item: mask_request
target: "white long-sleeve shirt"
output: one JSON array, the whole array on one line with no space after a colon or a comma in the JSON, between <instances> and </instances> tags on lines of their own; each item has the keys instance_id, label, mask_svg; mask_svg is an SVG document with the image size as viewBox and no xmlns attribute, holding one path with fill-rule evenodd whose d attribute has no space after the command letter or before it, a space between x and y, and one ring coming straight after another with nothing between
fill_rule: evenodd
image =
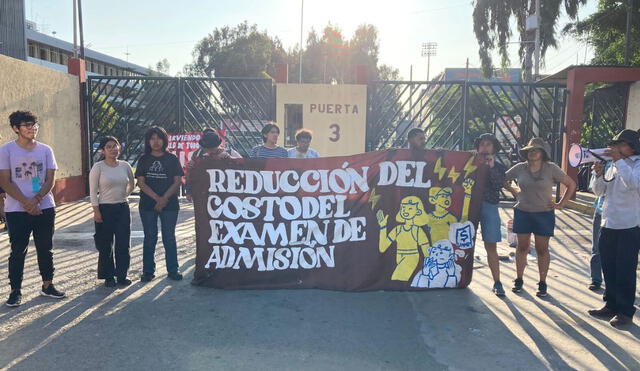
<instances>
[{"instance_id":1,"label":"white long-sleeve shirt","mask_svg":"<svg viewBox=\"0 0 640 371\"><path fill-rule=\"evenodd\" d=\"M635 155L625 159L621 159L614 162L612 166L608 169L605 175L597 178L593 182L593 187L594 193L598 196L605 196L602 211L602 227L613 229L626 229L640 226L640 156ZM610 179L614 177L613 181L607 182L603 179Z\"/></svg>"}]
</instances>

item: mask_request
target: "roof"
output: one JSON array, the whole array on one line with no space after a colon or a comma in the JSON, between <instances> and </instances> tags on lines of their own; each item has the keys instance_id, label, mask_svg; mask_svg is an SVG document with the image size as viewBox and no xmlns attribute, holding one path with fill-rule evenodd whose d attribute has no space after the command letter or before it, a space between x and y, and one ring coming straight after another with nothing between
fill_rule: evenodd
<instances>
[{"instance_id":1,"label":"roof","mask_svg":"<svg viewBox=\"0 0 640 371\"><path fill-rule=\"evenodd\" d=\"M566 85L567 77L568 77L568 73L571 69L578 68L629 68L628 66L612 65L571 65L553 74L551 74L539 80L538 82L553 83L558 83Z\"/></svg>"},{"instance_id":2,"label":"roof","mask_svg":"<svg viewBox=\"0 0 640 371\"><path fill-rule=\"evenodd\" d=\"M148 75L149 73L148 69L144 67L98 52L85 48L85 57L130 70L141 74ZM73 44L68 42L30 29L25 29L27 40L30 40L73 53Z\"/></svg>"}]
</instances>

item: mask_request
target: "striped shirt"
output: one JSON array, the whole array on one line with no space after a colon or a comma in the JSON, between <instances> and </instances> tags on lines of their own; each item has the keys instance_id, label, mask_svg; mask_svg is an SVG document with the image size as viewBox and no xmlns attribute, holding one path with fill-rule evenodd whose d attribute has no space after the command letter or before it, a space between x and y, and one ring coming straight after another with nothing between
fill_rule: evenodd
<instances>
[{"instance_id":1,"label":"striped shirt","mask_svg":"<svg viewBox=\"0 0 640 371\"><path fill-rule=\"evenodd\" d=\"M288 158L288 153L286 149L282 147L278 146L272 149L268 148L263 145L258 145L260 146L253 147L250 153L249 158Z\"/></svg>"}]
</instances>

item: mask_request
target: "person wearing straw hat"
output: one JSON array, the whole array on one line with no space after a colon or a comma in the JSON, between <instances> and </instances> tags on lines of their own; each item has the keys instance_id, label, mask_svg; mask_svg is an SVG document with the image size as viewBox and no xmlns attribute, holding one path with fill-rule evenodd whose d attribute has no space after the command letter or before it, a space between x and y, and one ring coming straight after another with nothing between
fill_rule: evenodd
<instances>
[{"instance_id":1,"label":"person wearing straw hat","mask_svg":"<svg viewBox=\"0 0 640 371\"><path fill-rule=\"evenodd\" d=\"M621 327L632 323L635 310L634 304L636 292L636 273L640 243L640 135L635 130L624 129L610 141L608 151L604 153L612 158L612 164L605 173L603 164L599 163L592 165L596 178L592 184L596 196L605 196L602 208L602 223L598 243L605 283L605 292L603 297L605 304L603 308L587 311L592 316L609 319L612 326Z\"/></svg>"},{"instance_id":2,"label":"person wearing straw hat","mask_svg":"<svg viewBox=\"0 0 640 371\"><path fill-rule=\"evenodd\" d=\"M555 223L555 210L563 208L576 188L575 182L559 167L550 160L550 147L542 138L534 138L529 141L528 145L520 150L520 156L526 160L515 165L506 172L506 181L516 180L520 189L514 209L514 215L513 230L517 235L518 242L516 252L516 259L517 277L514 281L513 292L518 293L522 291L524 270L527 264L527 258L530 247L531 234L534 235L540 279L536 295L540 297L547 297L547 286L546 279L550 263L549 242L554 233ZM552 195L553 185L559 182L566 186L566 191L558 203L554 202Z\"/></svg>"}]
</instances>

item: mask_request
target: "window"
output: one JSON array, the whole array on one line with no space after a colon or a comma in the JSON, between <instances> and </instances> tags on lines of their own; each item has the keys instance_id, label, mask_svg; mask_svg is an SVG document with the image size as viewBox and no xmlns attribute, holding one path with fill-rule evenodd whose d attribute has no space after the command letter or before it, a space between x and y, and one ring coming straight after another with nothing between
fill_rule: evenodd
<instances>
[{"instance_id":1,"label":"window","mask_svg":"<svg viewBox=\"0 0 640 371\"><path fill-rule=\"evenodd\" d=\"M110 72L109 71L109 75L113 75L114 73L114 72L113 68L109 68Z\"/></svg>"},{"instance_id":2,"label":"window","mask_svg":"<svg viewBox=\"0 0 640 371\"><path fill-rule=\"evenodd\" d=\"M42 46L39 50L39 59L46 60L48 60L47 55L47 49L43 47Z\"/></svg>"},{"instance_id":3,"label":"window","mask_svg":"<svg viewBox=\"0 0 640 371\"><path fill-rule=\"evenodd\" d=\"M49 60L54 63L59 63L59 54L57 49L53 49L53 47L50 52L50 58Z\"/></svg>"},{"instance_id":4,"label":"window","mask_svg":"<svg viewBox=\"0 0 640 371\"><path fill-rule=\"evenodd\" d=\"M295 136L295 132L303 127L303 104L285 104L284 106L285 112L284 121L285 143L285 147L292 147L296 145Z\"/></svg>"},{"instance_id":5,"label":"window","mask_svg":"<svg viewBox=\"0 0 640 371\"><path fill-rule=\"evenodd\" d=\"M29 57L31 57L35 58L36 56L36 46L32 43L28 43L28 53Z\"/></svg>"},{"instance_id":6,"label":"window","mask_svg":"<svg viewBox=\"0 0 640 371\"><path fill-rule=\"evenodd\" d=\"M94 62L91 62L90 65L90 72L95 72L95 66Z\"/></svg>"}]
</instances>

